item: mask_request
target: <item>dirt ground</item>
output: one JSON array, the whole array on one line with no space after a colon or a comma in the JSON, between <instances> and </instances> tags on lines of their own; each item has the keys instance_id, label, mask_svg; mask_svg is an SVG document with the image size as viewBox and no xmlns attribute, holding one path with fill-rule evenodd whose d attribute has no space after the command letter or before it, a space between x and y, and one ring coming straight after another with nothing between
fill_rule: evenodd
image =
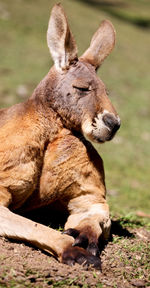
<instances>
[{"instance_id":1,"label":"dirt ground","mask_svg":"<svg viewBox=\"0 0 150 288\"><path fill-rule=\"evenodd\" d=\"M53 257L34 248L22 243L17 243L0 237L0 287L18 288L29 287L34 287L38 288L47 287L81 287L85 288L90 287L109 287L118 288L122 287L126 288L133 287L150 287L150 232L143 227L137 228L123 228L118 221L114 221L112 227L112 238L104 249L101 254L102 268L102 272L92 269L91 267L87 268L80 266L77 264L73 267L58 263Z\"/></svg>"}]
</instances>

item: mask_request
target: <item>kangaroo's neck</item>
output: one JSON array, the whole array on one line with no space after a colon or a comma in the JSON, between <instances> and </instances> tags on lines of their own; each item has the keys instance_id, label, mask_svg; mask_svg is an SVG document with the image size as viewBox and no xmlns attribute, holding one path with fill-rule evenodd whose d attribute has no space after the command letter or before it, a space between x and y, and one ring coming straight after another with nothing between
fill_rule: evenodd
<instances>
[{"instance_id":1,"label":"kangaroo's neck","mask_svg":"<svg viewBox=\"0 0 150 288\"><path fill-rule=\"evenodd\" d=\"M63 126L60 118L58 115L51 106L48 100L54 92L53 91L54 84L55 78L54 74L50 71L35 89L32 95L29 99L28 101L28 105L32 105L33 108L37 116L38 125L39 125L41 133L44 134L45 141L53 141L54 138L56 138L58 133L62 130Z\"/></svg>"}]
</instances>

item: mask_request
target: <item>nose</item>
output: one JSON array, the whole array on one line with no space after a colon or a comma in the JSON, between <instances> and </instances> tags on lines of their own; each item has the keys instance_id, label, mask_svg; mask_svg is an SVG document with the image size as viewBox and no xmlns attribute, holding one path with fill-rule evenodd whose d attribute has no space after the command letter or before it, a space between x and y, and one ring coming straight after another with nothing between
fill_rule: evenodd
<instances>
[{"instance_id":1,"label":"nose","mask_svg":"<svg viewBox=\"0 0 150 288\"><path fill-rule=\"evenodd\" d=\"M104 115L102 119L103 119L103 121L108 128L114 133L120 128L120 121L119 117L117 117L112 114L107 113L107 114Z\"/></svg>"}]
</instances>

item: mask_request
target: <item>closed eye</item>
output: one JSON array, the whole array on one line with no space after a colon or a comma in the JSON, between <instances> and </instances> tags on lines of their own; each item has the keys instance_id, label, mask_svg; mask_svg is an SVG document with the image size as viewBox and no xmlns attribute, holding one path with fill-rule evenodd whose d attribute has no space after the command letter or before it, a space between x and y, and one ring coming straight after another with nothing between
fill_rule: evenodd
<instances>
[{"instance_id":1,"label":"closed eye","mask_svg":"<svg viewBox=\"0 0 150 288\"><path fill-rule=\"evenodd\" d=\"M73 84L73 88L74 88L81 92L87 92L91 91L91 86L85 87L78 87L74 85Z\"/></svg>"}]
</instances>

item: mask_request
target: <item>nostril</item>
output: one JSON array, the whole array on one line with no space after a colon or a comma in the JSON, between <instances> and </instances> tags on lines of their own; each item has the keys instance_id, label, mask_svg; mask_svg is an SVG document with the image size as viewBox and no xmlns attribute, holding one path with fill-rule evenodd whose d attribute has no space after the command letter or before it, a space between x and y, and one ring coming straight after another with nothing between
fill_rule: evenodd
<instances>
[{"instance_id":1,"label":"nostril","mask_svg":"<svg viewBox=\"0 0 150 288\"><path fill-rule=\"evenodd\" d=\"M115 131L117 131L120 127L120 121L117 120L119 119L114 116L110 114L106 114L103 116L103 120L106 126Z\"/></svg>"},{"instance_id":2,"label":"nostril","mask_svg":"<svg viewBox=\"0 0 150 288\"><path fill-rule=\"evenodd\" d=\"M114 116L113 116L109 114L105 114L103 117L103 120L106 126L110 127L108 128L113 128L114 126L114 118L115 120Z\"/></svg>"},{"instance_id":3,"label":"nostril","mask_svg":"<svg viewBox=\"0 0 150 288\"><path fill-rule=\"evenodd\" d=\"M120 127L120 123L117 121L118 122L114 125L113 130L114 134Z\"/></svg>"}]
</instances>

